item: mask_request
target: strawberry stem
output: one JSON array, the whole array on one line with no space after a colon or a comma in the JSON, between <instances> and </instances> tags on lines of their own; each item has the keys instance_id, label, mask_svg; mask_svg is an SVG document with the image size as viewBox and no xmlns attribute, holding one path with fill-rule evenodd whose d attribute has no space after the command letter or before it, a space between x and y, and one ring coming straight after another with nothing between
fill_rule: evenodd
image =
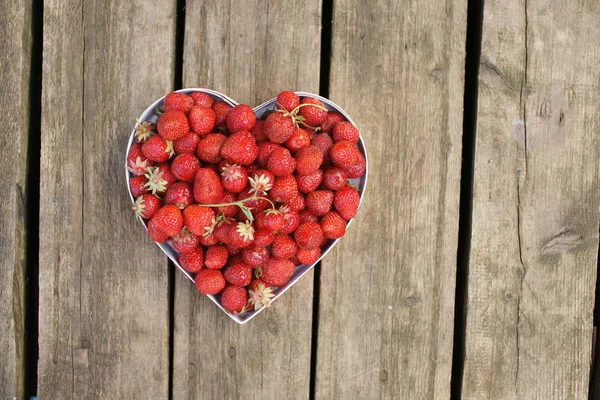
<instances>
[{"instance_id":1,"label":"strawberry stem","mask_svg":"<svg viewBox=\"0 0 600 400\"><path fill-rule=\"evenodd\" d=\"M254 193L253 195L247 198L233 202L228 203L214 204L199 204L200 206L209 207L218 207L235 206L239 207L246 216L251 223L253 221L253 217L250 211L250 208L245 205L246 202L257 200L264 200L268 201L271 205L274 210L275 208L274 203L269 199L265 197L258 196L258 193Z\"/></svg>"}]
</instances>

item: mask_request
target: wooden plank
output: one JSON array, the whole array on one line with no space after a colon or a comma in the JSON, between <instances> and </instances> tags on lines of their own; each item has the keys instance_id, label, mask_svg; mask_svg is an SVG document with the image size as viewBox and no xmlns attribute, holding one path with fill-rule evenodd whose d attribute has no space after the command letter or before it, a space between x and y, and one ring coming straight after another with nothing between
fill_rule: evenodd
<instances>
[{"instance_id":1,"label":"wooden plank","mask_svg":"<svg viewBox=\"0 0 600 400\"><path fill-rule=\"evenodd\" d=\"M29 128L29 79L31 56L31 2L17 1L15 2L0 2L0 74L0 107L2 111L0 115L0 148L4 149L0 162L0 174L4 189L0 209L0 275L0 351L0 398L21 398L24 394L24 310L25 278L25 203L25 184L27 169L27 152Z\"/></svg>"},{"instance_id":2,"label":"wooden plank","mask_svg":"<svg viewBox=\"0 0 600 400\"><path fill-rule=\"evenodd\" d=\"M365 398L408 399L449 399L452 356L452 342L460 181L466 16L467 2L463 0L367 3L354 0L335 2L334 13L330 97L348 111L358 125L365 140L369 158L369 175L366 196L355 222L338 246L322 263L316 385L316 398L361 399Z\"/></svg>"},{"instance_id":3,"label":"wooden plank","mask_svg":"<svg viewBox=\"0 0 600 400\"><path fill-rule=\"evenodd\" d=\"M89 1L46 1L44 9L44 43L42 117L40 231L39 398L166 398L168 394L169 359L168 274L166 258L135 219L126 190L124 167L125 151L129 133L137 118L150 102L170 90L173 82L175 13L174 6L156 0L99 2Z\"/></svg>"},{"instance_id":4,"label":"wooden plank","mask_svg":"<svg viewBox=\"0 0 600 400\"><path fill-rule=\"evenodd\" d=\"M246 325L240 326L232 321L207 298L198 293L190 282L178 272L176 280L174 350L174 398L271 398L275 393L278 398L309 398L309 389L313 288L313 274L309 273L274 304ZM257 105L274 97L281 90L301 90L317 93L319 80L320 28L321 3L317 0L304 1L296 0L282 3L264 0L242 2L187 2L183 86L202 86L215 89L241 102Z\"/></svg>"},{"instance_id":5,"label":"wooden plank","mask_svg":"<svg viewBox=\"0 0 600 400\"><path fill-rule=\"evenodd\" d=\"M598 191L600 111L600 73L597 67L600 62L600 3L583 0L566 2L557 8L542 0L485 1L482 51L480 71L473 210L472 242L468 288L466 347L463 393L464 399L587 399L593 325L594 290L596 278L600 197Z\"/></svg>"}]
</instances>

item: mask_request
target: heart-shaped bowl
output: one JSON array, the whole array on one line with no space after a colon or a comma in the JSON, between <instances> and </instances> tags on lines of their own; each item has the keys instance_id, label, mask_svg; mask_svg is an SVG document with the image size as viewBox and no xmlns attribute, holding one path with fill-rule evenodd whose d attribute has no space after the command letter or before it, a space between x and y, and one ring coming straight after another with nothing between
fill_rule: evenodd
<instances>
[{"instance_id":1,"label":"heart-shaped bowl","mask_svg":"<svg viewBox=\"0 0 600 400\"><path fill-rule=\"evenodd\" d=\"M286 285L275 289L272 302L278 298L316 265L343 237L330 242L323 248L321 256L313 265L301 265L296 268L292 277ZM359 137L358 147L366 159L366 168L365 173L361 178L349 179L349 182L357 187L360 195L360 202L362 202L368 174L368 157L362 136ZM246 323L262 311L265 307L238 315L234 315L226 311L220 303L218 295L207 295L211 300L232 319L240 324ZM194 275L182 268L178 261L178 253L168 240L166 243L156 243L179 269L190 281L194 282ZM310 97L320 100L329 111L335 111L341 113L352 125L357 126L343 109L331 101L318 95L304 92L294 92L301 97ZM158 117L155 111L163 107L164 95L148 107L139 118L137 123L146 122L156 124ZM239 104L232 99L216 91L203 88L188 88L176 91L187 94L194 92L203 92L208 94L216 100L225 102L233 107ZM253 109L258 119L263 119L266 113L275 109L276 99L274 98ZM132 203L136 200L131 192L129 180L133 175L127 168L127 159L125 165L127 186ZM135 139L135 125L127 145L126 158ZM147 222L139 216L138 217L147 231ZM348 227L353 219L347 222Z\"/></svg>"}]
</instances>

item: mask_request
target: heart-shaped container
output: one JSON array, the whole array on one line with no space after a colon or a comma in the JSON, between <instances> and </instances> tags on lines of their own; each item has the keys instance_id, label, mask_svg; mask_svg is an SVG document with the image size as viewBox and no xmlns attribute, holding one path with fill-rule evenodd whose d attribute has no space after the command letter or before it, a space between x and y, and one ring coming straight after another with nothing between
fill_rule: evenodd
<instances>
[{"instance_id":1,"label":"heart-shaped container","mask_svg":"<svg viewBox=\"0 0 600 400\"><path fill-rule=\"evenodd\" d=\"M324 248L318 261L311 265L302 265L297 267L290 281L284 286L276 289L273 301L278 298L316 265L342 238L333 241ZM234 315L228 312L223 308L218 299L219 295L207 295L211 300L232 319L241 325L248 322L265 308L238 315ZM169 242L156 243L187 278L194 282L194 276L183 269L178 261L178 253ZM366 160L366 171L362 178L348 180L357 187L360 194L360 201L362 202L368 174L368 159L365 146L361 135L358 145ZM314 94L303 92L295 92L298 96L315 98L321 101L329 111L337 111L356 127L356 125L343 109L329 100ZM176 91L182 93L203 92L208 94L216 100L225 102L234 107L239 104L236 101L216 91L202 88L188 88ZM155 124L158 118L154 110L163 107L164 95L147 108L138 119L138 123L146 121ZM275 109L276 99L274 98L258 106L253 109L258 119L262 119L263 115L267 112ZM129 180L133 175L127 170L127 159L125 165L127 187L133 204L136 200L131 193ZM135 135L135 125L127 145L126 157L134 141ZM147 222L138 216L143 225L147 229ZM353 221L349 220L348 226Z\"/></svg>"}]
</instances>

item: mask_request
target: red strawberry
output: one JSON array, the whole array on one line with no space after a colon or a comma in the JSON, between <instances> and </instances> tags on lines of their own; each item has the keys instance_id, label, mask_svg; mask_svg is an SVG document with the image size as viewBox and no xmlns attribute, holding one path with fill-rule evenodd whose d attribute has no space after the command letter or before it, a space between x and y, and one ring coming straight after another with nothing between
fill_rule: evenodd
<instances>
[{"instance_id":1,"label":"red strawberry","mask_svg":"<svg viewBox=\"0 0 600 400\"><path fill-rule=\"evenodd\" d=\"M359 151L355 144L347 140L343 140L334 144L329 150L329 154L334 165L341 168L345 169L356 165L359 160Z\"/></svg>"},{"instance_id":2,"label":"red strawberry","mask_svg":"<svg viewBox=\"0 0 600 400\"><path fill-rule=\"evenodd\" d=\"M244 287L248 286L252 278L252 274L251 269L248 265L242 262L238 262L236 263L230 264L223 274L227 282L232 285L240 287Z\"/></svg>"},{"instance_id":3,"label":"red strawberry","mask_svg":"<svg viewBox=\"0 0 600 400\"><path fill-rule=\"evenodd\" d=\"M241 249L250 245L254 240L254 229L249 221L244 222L240 222L231 229L229 233L229 243Z\"/></svg>"},{"instance_id":4,"label":"red strawberry","mask_svg":"<svg viewBox=\"0 0 600 400\"><path fill-rule=\"evenodd\" d=\"M252 245L263 247L265 247L269 245L273 242L274 238L274 233L271 231L265 228L257 228L254 234L254 244Z\"/></svg>"},{"instance_id":5,"label":"red strawberry","mask_svg":"<svg viewBox=\"0 0 600 400\"><path fill-rule=\"evenodd\" d=\"M218 244L218 240L215 238L213 233L209 233L211 234L205 234L201 236L199 236L200 240L200 244L204 246L212 246Z\"/></svg>"},{"instance_id":6,"label":"red strawberry","mask_svg":"<svg viewBox=\"0 0 600 400\"><path fill-rule=\"evenodd\" d=\"M193 182L194 179L197 172L200 167L200 163L194 154L185 153L179 155L174 158L171 164L171 173L179 180L185 182Z\"/></svg>"},{"instance_id":7,"label":"red strawberry","mask_svg":"<svg viewBox=\"0 0 600 400\"><path fill-rule=\"evenodd\" d=\"M324 185L327 189L334 190L334 191L343 188L347 183L347 174L342 168L333 167L326 170L323 177Z\"/></svg>"},{"instance_id":8,"label":"red strawberry","mask_svg":"<svg viewBox=\"0 0 600 400\"><path fill-rule=\"evenodd\" d=\"M264 142L269 139L266 136L264 132L264 127L265 121L261 120L257 120L255 125L251 132L257 144Z\"/></svg>"},{"instance_id":9,"label":"red strawberry","mask_svg":"<svg viewBox=\"0 0 600 400\"><path fill-rule=\"evenodd\" d=\"M324 236L329 239L337 239L341 237L345 234L346 230L346 222L340 215L340 214L334 211L330 211L321 218L320 225L322 229Z\"/></svg>"},{"instance_id":10,"label":"red strawberry","mask_svg":"<svg viewBox=\"0 0 600 400\"><path fill-rule=\"evenodd\" d=\"M194 199L193 200L192 188L190 184L183 182L177 182L170 186L167 190L165 196L165 204L173 204L182 209L193 203Z\"/></svg>"},{"instance_id":11,"label":"red strawberry","mask_svg":"<svg viewBox=\"0 0 600 400\"><path fill-rule=\"evenodd\" d=\"M202 248L197 247L186 253L180 253L178 256L178 261L182 268L188 272L192 273L196 273L200 272L203 268L204 262L204 252Z\"/></svg>"},{"instance_id":12,"label":"red strawberry","mask_svg":"<svg viewBox=\"0 0 600 400\"><path fill-rule=\"evenodd\" d=\"M192 233L199 236L204 235L211 230L215 221L215 212L210 208L193 204L186 207L183 211L184 226Z\"/></svg>"},{"instance_id":13,"label":"red strawberry","mask_svg":"<svg viewBox=\"0 0 600 400\"><path fill-rule=\"evenodd\" d=\"M323 155L321 151L318 147L311 145L303 148L298 151L295 158L296 162L296 169L299 175L309 175L317 171L321 165L323 161Z\"/></svg>"},{"instance_id":14,"label":"red strawberry","mask_svg":"<svg viewBox=\"0 0 600 400\"><path fill-rule=\"evenodd\" d=\"M272 112L266 119L264 127L264 132L270 141L280 144L286 142L294 133L296 129L295 120L292 115L282 112Z\"/></svg>"},{"instance_id":15,"label":"red strawberry","mask_svg":"<svg viewBox=\"0 0 600 400\"><path fill-rule=\"evenodd\" d=\"M289 175L285 177L276 178L272 188L269 192L269 197L274 201L284 202L288 200L298 192L298 188L296 180L292 175Z\"/></svg>"},{"instance_id":16,"label":"red strawberry","mask_svg":"<svg viewBox=\"0 0 600 400\"><path fill-rule=\"evenodd\" d=\"M299 249L296 255L297 259L301 264L310 265L316 263L321 255L321 249L317 247L317 248L309 250L305 249Z\"/></svg>"},{"instance_id":17,"label":"red strawberry","mask_svg":"<svg viewBox=\"0 0 600 400\"><path fill-rule=\"evenodd\" d=\"M147 178L146 189L154 194L164 194L171 185L176 182L176 178L172 174L168 164L160 164L155 167L149 167L145 177Z\"/></svg>"},{"instance_id":18,"label":"red strawberry","mask_svg":"<svg viewBox=\"0 0 600 400\"><path fill-rule=\"evenodd\" d=\"M215 207L215 211L219 214L221 214L227 217L232 217L236 215L238 211L238 206L234 205ZM237 198L236 194L225 191L224 192L219 204L225 204L235 202Z\"/></svg>"},{"instance_id":19,"label":"red strawberry","mask_svg":"<svg viewBox=\"0 0 600 400\"><path fill-rule=\"evenodd\" d=\"M267 265L262 268L262 272L260 279L269 284L278 287L284 286L288 283L292 276L294 272L295 266L291 261L283 259L279 259L271 258L267 263Z\"/></svg>"},{"instance_id":20,"label":"red strawberry","mask_svg":"<svg viewBox=\"0 0 600 400\"><path fill-rule=\"evenodd\" d=\"M248 301L248 294L245 288L229 285L223 291L221 295L221 304L226 310L234 315L236 315L244 311L244 309Z\"/></svg>"},{"instance_id":21,"label":"red strawberry","mask_svg":"<svg viewBox=\"0 0 600 400\"><path fill-rule=\"evenodd\" d=\"M147 185L148 179L144 176L135 176L131 178L130 177L129 184L131 193L134 197L138 197L144 194L147 190L146 183Z\"/></svg>"},{"instance_id":22,"label":"red strawberry","mask_svg":"<svg viewBox=\"0 0 600 400\"><path fill-rule=\"evenodd\" d=\"M231 110L229 112L226 117L226 121L227 129L231 132L236 132L241 130L245 130L250 131L255 126L256 120L256 116L252 108L245 104L241 104L236 106Z\"/></svg>"},{"instance_id":23,"label":"red strawberry","mask_svg":"<svg viewBox=\"0 0 600 400\"><path fill-rule=\"evenodd\" d=\"M298 260L297 256L294 256L289 259L295 266L299 266L303 264Z\"/></svg>"},{"instance_id":24,"label":"red strawberry","mask_svg":"<svg viewBox=\"0 0 600 400\"><path fill-rule=\"evenodd\" d=\"M216 294L220 292L225 287L226 283L223 275L220 270L208 269L204 269L199 272L196 276L195 281L195 285L198 291L203 294Z\"/></svg>"},{"instance_id":25,"label":"red strawberry","mask_svg":"<svg viewBox=\"0 0 600 400\"><path fill-rule=\"evenodd\" d=\"M271 253L273 257L283 259L287 259L295 255L298 249L296 242L289 236L285 234L276 234L273 242L271 246Z\"/></svg>"},{"instance_id":26,"label":"red strawberry","mask_svg":"<svg viewBox=\"0 0 600 400\"><path fill-rule=\"evenodd\" d=\"M359 152L358 155L358 160L357 164L353 166L346 169L345 171L349 179L350 178L358 178L364 175L366 171L366 160L363 154Z\"/></svg>"},{"instance_id":27,"label":"red strawberry","mask_svg":"<svg viewBox=\"0 0 600 400\"><path fill-rule=\"evenodd\" d=\"M286 205L293 211L299 211L303 210L306 206L305 198L303 194L299 192L296 193L296 194L286 201Z\"/></svg>"},{"instance_id":28,"label":"red strawberry","mask_svg":"<svg viewBox=\"0 0 600 400\"><path fill-rule=\"evenodd\" d=\"M251 246L247 247L242 250L242 255L243 261L251 267L258 267L264 265L269 258L269 252L266 247L258 246L256 243L256 234L258 231L255 234L255 241Z\"/></svg>"},{"instance_id":29,"label":"red strawberry","mask_svg":"<svg viewBox=\"0 0 600 400\"><path fill-rule=\"evenodd\" d=\"M299 111L299 115L304 118L304 123L312 127L316 127L322 124L326 120L328 113L323 103L317 99L313 98L306 97L301 100L301 104L310 104L315 106L305 106L301 107Z\"/></svg>"},{"instance_id":30,"label":"red strawberry","mask_svg":"<svg viewBox=\"0 0 600 400\"><path fill-rule=\"evenodd\" d=\"M321 243L323 239L323 232L320 226L317 222L308 221L301 224L295 232L294 235L296 242L300 248L309 250L313 249L318 248Z\"/></svg>"},{"instance_id":31,"label":"red strawberry","mask_svg":"<svg viewBox=\"0 0 600 400\"><path fill-rule=\"evenodd\" d=\"M294 92L288 91L284 91L277 94L276 108L280 110L286 110L290 112L294 110L300 103L299 97Z\"/></svg>"},{"instance_id":32,"label":"red strawberry","mask_svg":"<svg viewBox=\"0 0 600 400\"><path fill-rule=\"evenodd\" d=\"M212 204L219 203L223 195L223 187L219 177L216 172L208 168L200 168L197 173L194 182L194 199L200 204Z\"/></svg>"},{"instance_id":33,"label":"red strawberry","mask_svg":"<svg viewBox=\"0 0 600 400\"><path fill-rule=\"evenodd\" d=\"M186 115L184 112L177 110L169 110L161 114L157 122L157 127L158 133L165 141L172 141L181 138L189 132L190 128Z\"/></svg>"},{"instance_id":34,"label":"red strawberry","mask_svg":"<svg viewBox=\"0 0 600 400\"><path fill-rule=\"evenodd\" d=\"M343 188L337 191L334 196L333 203L336 209L339 213L343 219L347 221L353 218L356 214L360 201L360 197L357 190L348 185Z\"/></svg>"},{"instance_id":35,"label":"red strawberry","mask_svg":"<svg viewBox=\"0 0 600 400\"><path fill-rule=\"evenodd\" d=\"M308 146L310 143L310 137L307 131L301 128L297 128L293 134L289 137L285 143L287 148L292 152L296 152L302 148Z\"/></svg>"},{"instance_id":36,"label":"red strawberry","mask_svg":"<svg viewBox=\"0 0 600 400\"><path fill-rule=\"evenodd\" d=\"M326 190L318 190L307 194L306 201L307 209L312 213L317 216L323 216L329 212L331 208L333 201L334 195L332 191Z\"/></svg>"},{"instance_id":37,"label":"red strawberry","mask_svg":"<svg viewBox=\"0 0 600 400\"><path fill-rule=\"evenodd\" d=\"M146 219L151 219L155 214L162 206L162 201L156 196L148 193L144 193L137 198L135 203L132 208L136 213L138 215Z\"/></svg>"},{"instance_id":38,"label":"red strawberry","mask_svg":"<svg viewBox=\"0 0 600 400\"><path fill-rule=\"evenodd\" d=\"M322 152L324 156L328 154L330 149L333 145L333 141L331 137L328 133L322 133L317 135L311 140L311 144L319 148Z\"/></svg>"},{"instance_id":39,"label":"red strawberry","mask_svg":"<svg viewBox=\"0 0 600 400\"><path fill-rule=\"evenodd\" d=\"M157 230L161 232L170 237L175 235L179 233L183 227L184 221L181 211L177 206L171 204L167 204L158 210L152 219Z\"/></svg>"},{"instance_id":40,"label":"red strawberry","mask_svg":"<svg viewBox=\"0 0 600 400\"><path fill-rule=\"evenodd\" d=\"M178 154L188 153L195 154L198 143L200 140L200 136L193 132L188 132L187 134L173 142L173 145L175 153Z\"/></svg>"},{"instance_id":41,"label":"red strawberry","mask_svg":"<svg viewBox=\"0 0 600 400\"><path fill-rule=\"evenodd\" d=\"M246 167L246 169L248 176L253 176L256 172L256 171L260 170L260 166L257 165L259 164L253 163Z\"/></svg>"},{"instance_id":42,"label":"red strawberry","mask_svg":"<svg viewBox=\"0 0 600 400\"><path fill-rule=\"evenodd\" d=\"M230 231L234 226L233 222L235 221L231 218L226 218L220 221L219 221L214 229L213 234L218 241L224 243L229 243L229 237Z\"/></svg>"},{"instance_id":43,"label":"red strawberry","mask_svg":"<svg viewBox=\"0 0 600 400\"><path fill-rule=\"evenodd\" d=\"M230 256L238 256L241 252L241 248L238 247L230 243L226 243L225 246Z\"/></svg>"},{"instance_id":44,"label":"red strawberry","mask_svg":"<svg viewBox=\"0 0 600 400\"><path fill-rule=\"evenodd\" d=\"M244 204L245 206L249 208L254 212L260 211L265 209L269 204L267 200L262 199L250 200L249 201L245 199L247 199L253 196L252 189L249 185L243 191L238 194L238 200L245 200Z\"/></svg>"},{"instance_id":45,"label":"red strawberry","mask_svg":"<svg viewBox=\"0 0 600 400\"><path fill-rule=\"evenodd\" d=\"M213 269L220 269L226 265L228 258L228 252L226 248L222 245L212 245L207 248L205 255L205 262L206 268Z\"/></svg>"},{"instance_id":46,"label":"red strawberry","mask_svg":"<svg viewBox=\"0 0 600 400\"><path fill-rule=\"evenodd\" d=\"M261 220L262 226L274 232L279 231L283 227L284 219L282 214L276 209L271 208L262 212L262 216ZM257 225L258 227L258 222Z\"/></svg>"},{"instance_id":47,"label":"red strawberry","mask_svg":"<svg viewBox=\"0 0 600 400\"><path fill-rule=\"evenodd\" d=\"M218 133L210 134L203 137L199 142L196 149L196 153L199 159L207 163L218 164L221 160L221 150L227 138L223 135Z\"/></svg>"},{"instance_id":48,"label":"red strawberry","mask_svg":"<svg viewBox=\"0 0 600 400\"><path fill-rule=\"evenodd\" d=\"M153 219L149 219L147 227L148 227L148 231L152 239L157 242L164 242L168 241L169 238L170 237L157 229L157 225L154 221Z\"/></svg>"},{"instance_id":49,"label":"red strawberry","mask_svg":"<svg viewBox=\"0 0 600 400\"><path fill-rule=\"evenodd\" d=\"M156 129L155 125L149 122L145 121L140 123L136 126L134 136L135 134L135 139L137 143L143 143L148 139L156 134Z\"/></svg>"},{"instance_id":50,"label":"red strawberry","mask_svg":"<svg viewBox=\"0 0 600 400\"><path fill-rule=\"evenodd\" d=\"M127 168L132 174L137 176L145 174L148 167L154 166L154 162L146 158L142 152L140 144L134 142L131 147L128 154L127 159Z\"/></svg>"},{"instance_id":51,"label":"red strawberry","mask_svg":"<svg viewBox=\"0 0 600 400\"><path fill-rule=\"evenodd\" d=\"M234 133L229 137L226 140L221 149L221 153L222 157L233 163L237 163L243 165L249 165L253 163L258 154L258 149L255 140L251 133L245 130L241 130Z\"/></svg>"},{"instance_id":52,"label":"red strawberry","mask_svg":"<svg viewBox=\"0 0 600 400\"><path fill-rule=\"evenodd\" d=\"M222 101L217 101L213 103L211 107L215 113L216 119L215 126L221 128L225 126L226 118L227 114L233 107L226 103Z\"/></svg>"},{"instance_id":53,"label":"red strawberry","mask_svg":"<svg viewBox=\"0 0 600 400\"><path fill-rule=\"evenodd\" d=\"M277 147L279 148L274 149L268 159L267 164L267 169L272 172L276 176L281 177L289 175L293 172L296 167L296 162L287 149L282 147Z\"/></svg>"},{"instance_id":54,"label":"red strawberry","mask_svg":"<svg viewBox=\"0 0 600 400\"><path fill-rule=\"evenodd\" d=\"M190 253L197 249L200 242L199 236L195 235L190 232L184 227L179 233L171 238L172 245L179 253L183 254Z\"/></svg>"},{"instance_id":55,"label":"red strawberry","mask_svg":"<svg viewBox=\"0 0 600 400\"><path fill-rule=\"evenodd\" d=\"M205 107L201 106L193 106L189 113L189 123L191 130L201 136L205 135L209 133L213 130L215 126L216 116L214 111L210 108Z\"/></svg>"},{"instance_id":56,"label":"red strawberry","mask_svg":"<svg viewBox=\"0 0 600 400\"><path fill-rule=\"evenodd\" d=\"M164 162L174 155L173 145L171 141L167 141L158 135L150 137L147 141L143 143L141 148L144 156L148 159L157 162Z\"/></svg>"},{"instance_id":57,"label":"red strawberry","mask_svg":"<svg viewBox=\"0 0 600 400\"><path fill-rule=\"evenodd\" d=\"M338 122L345 121L345 117L341 114L337 112L328 112L327 116L324 122L320 125L322 133L323 132L331 132L333 128L334 125Z\"/></svg>"},{"instance_id":58,"label":"red strawberry","mask_svg":"<svg viewBox=\"0 0 600 400\"><path fill-rule=\"evenodd\" d=\"M299 190L303 193L309 193L315 190L321 183L323 179L323 174L322 170L318 169L315 172L309 175L301 175L297 177L298 190Z\"/></svg>"},{"instance_id":59,"label":"red strawberry","mask_svg":"<svg viewBox=\"0 0 600 400\"><path fill-rule=\"evenodd\" d=\"M249 182L250 188L250 193L255 193L255 192L263 194L270 190L273 186L275 179L274 175L270 171L266 170L257 170L254 174L250 175Z\"/></svg>"},{"instance_id":60,"label":"red strawberry","mask_svg":"<svg viewBox=\"0 0 600 400\"><path fill-rule=\"evenodd\" d=\"M284 222L283 226L280 230L280 233L286 234L290 234L296 230L300 224L300 216L298 212L290 210L289 206L281 206L279 210L282 214L284 218Z\"/></svg>"},{"instance_id":61,"label":"red strawberry","mask_svg":"<svg viewBox=\"0 0 600 400\"><path fill-rule=\"evenodd\" d=\"M195 105L206 107L210 108L213 104L214 103L214 99L208 94L203 92L193 92L188 95L193 99Z\"/></svg>"},{"instance_id":62,"label":"red strawberry","mask_svg":"<svg viewBox=\"0 0 600 400\"><path fill-rule=\"evenodd\" d=\"M337 142L343 140L347 140L354 143L357 143L359 139L359 132L357 128L351 123L347 121L343 121L335 124L333 128L333 140Z\"/></svg>"},{"instance_id":63,"label":"red strawberry","mask_svg":"<svg viewBox=\"0 0 600 400\"><path fill-rule=\"evenodd\" d=\"M299 214L300 223L308 222L309 221L314 222L318 222L318 217L313 214L308 210L302 210L304 211L300 211Z\"/></svg>"},{"instance_id":64,"label":"red strawberry","mask_svg":"<svg viewBox=\"0 0 600 400\"><path fill-rule=\"evenodd\" d=\"M256 163L262 168L267 168L267 163L268 159L274 150L280 147L280 146L272 142L268 141L262 143L258 145L258 154L256 159Z\"/></svg>"},{"instance_id":65,"label":"red strawberry","mask_svg":"<svg viewBox=\"0 0 600 400\"><path fill-rule=\"evenodd\" d=\"M259 279L254 279L248 287L248 293L249 297L248 304L255 309L258 310L264 307L269 306L274 296L274 292L270 285Z\"/></svg>"},{"instance_id":66,"label":"red strawberry","mask_svg":"<svg viewBox=\"0 0 600 400\"><path fill-rule=\"evenodd\" d=\"M177 92L173 92L164 97L164 103L163 108L165 111L176 110L181 111L187 115L194 104L193 98L183 93Z\"/></svg>"},{"instance_id":67,"label":"red strawberry","mask_svg":"<svg viewBox=\"0 0 600 400\"><path fill-rule=\"evenodd\" d=\"M233 193L238 193L242 191L246 186L248 182L248 175L246 169L240 165L227 163L222 167L221 178L222 184L225 189L226 190Z\"/></svg>"}]
</instances>

